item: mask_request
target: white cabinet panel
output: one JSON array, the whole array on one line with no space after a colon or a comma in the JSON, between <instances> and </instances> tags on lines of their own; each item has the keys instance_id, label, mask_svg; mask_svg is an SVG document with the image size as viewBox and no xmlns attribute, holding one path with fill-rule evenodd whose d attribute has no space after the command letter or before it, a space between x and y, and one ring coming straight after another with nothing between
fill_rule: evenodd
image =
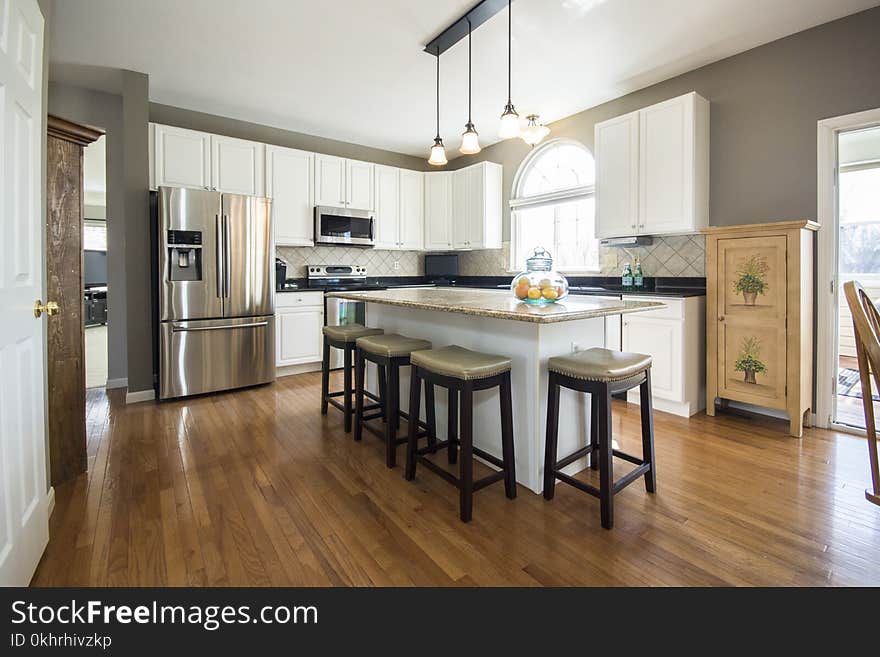
<instances>
[{"instance_id":1,"label":"white cabinet panel","mask_svg":"<svg viewBox=\"0 0 880 657\"><path fill-rule=\"evenodd\" d=\"M211 188L211 134L164 125L155 125L154 133L154 184L158 186Z\"/></svg>"},{"instance_id":2,"label":"white cabinet panel","mask_svg":"<svg viewBox=\"0 0 880 657\"><path fill-rule=\"evenodd\" d=\"M430 172L424 174L424 249L429 250L449 250L453 248L453 172Z\"/></svg>"},{"instance_id":3,"label":"white cabinet panel","mask_svg":"<svg viewBox=\"0 0 880 657\"><path fill-rule=\"evenodd\" d=\"M314 306L304 306L300 307L282 307L276 309L276 342L277 366L284 366L318 362L322 359L322 328L324 323L323 308Z\"/></svg>"},{"instance_id":4,"label":"white cabinet panel","mask_svg":"<svg viewBox=\"0 0 880 657\"><path fill-rule=\"evenodd\" d=\"M468 249L469 235L469 225L472 219L472 210L470 197L471 187L470 182L471 176L468 169L462 169L452 173L453 181L453 248L458 249Z\"/></svg>"},{"instance_id":5,"label":"white cabinet panel","mask_svg":"<svg viewBox=\"0 0 880 657\"><path fill-rule=\"evenodd\" d=\"M399 235L399 224L400 216L399 212L400 196L400 170L395 167L375 165L375 248L382 249L399 249L401 241Z\"/></svg>"},{"instance_id":6,"label":"white cabinet panel","mask_svg":"<svg viewBox=\"0 0 880 657\"><path fill-rule=\"evenodd\" d=\"M657 319L632 315L624 316L623 325L623 341L625 351L652 355L653 361L651 372L652 382L652 392L658 397L679 402L683 401L682 396L682 324L679 320Z\"/></svg>"},{"instance_id":7,"label":"white cabinet panel","mask_svg":"<svg viewBox=\"0 0 880 657\"><path fill-rule=\"evenodd\" d=\"M274 200L272 204L276 245L288 246L312 246L314 234L313 190L314 186L314 155L309 152L275 146L266 146L266 195Z\"/></svg>"},{"instance_id":8,"label":"white cabinet panel","mask_svg":"<svg viewBox=\"0 0 880 657\"><path fill-rule=\"evenodd\" d=\"M374 198L373 180L375 164L350 160L346 160L346 206L350 208L370 211L374 210Z\"/></svg>"},{"instance_id":9,"label":"white cabinet panel","mask_svg":"<svg viewBox=\"0 0 880 657\"><path fill-rule=\"evenodd\" d=\"M465 250L501 248L501 200L502 166L495 163L484 162L453 172L453 248Z\"/></svg>"},{"instance_id":10,"label":"white cabinet panel","mask_svg":"<svg viewBox=\"0 0 880 657\"><path fill-rule=\"evenodd\" d=\"M595 125L597 237L616 237L633 233L638 227L639 169L639 112L633 112Z\"/></svg>"},{"instance_id":11,"label":"white cabinet panel","mask_svg":"<svg viewBox=\"0 0 880 657\"><path fill-rule=\"evenodd\" d=\"M346 165L346 160L342 158L320 154L316 154L314 166L315 185L314 200L315 205L320 205L340 207L344 207L346 202L346 187L345 183Z\"/></svg>"},{"instance_id":12,"label":"white cabinet panel","mask_svg":"<svg viewBox=\"0 0 880 657\"><path fill-rule=\"evenodd\" d=\"M424 174L420 172L401 169L400 174L399 232L400 248L408 250L422 250L424 246Z\"/></svg>"},{"instance_id":13,"label":"white cabinet panel","mask_svg":"<svg viewBox=\"0 0 880 657\"><path fill-rule=\"evenodd\" d=\"M212 153L212 188L222 192L254 196L263 196L265 192L264 181L265 145L260 143L222 136L211 135Z\"/></svg>"}]
</instances>

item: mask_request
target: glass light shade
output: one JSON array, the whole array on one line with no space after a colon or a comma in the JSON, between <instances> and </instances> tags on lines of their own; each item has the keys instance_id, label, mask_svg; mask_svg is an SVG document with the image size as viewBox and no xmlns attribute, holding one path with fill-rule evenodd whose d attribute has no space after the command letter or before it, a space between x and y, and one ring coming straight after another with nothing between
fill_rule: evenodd
<instances>
[{"instance_id":1,"label":"glass light shade","mask_svg":"<svg viewBox=\"0 0 880 657\"><path fill-rule=\"evenodd\" d=\"M428 163L437 166L441 166L448 163L445 148L441 139L437 138L431 148Z\"/></svg>"},{"instance_id":2,"label":"glass light shade","mask_svg":"<svg viewBox=\"0 0 880 657\"><path fill-rule=\"evenodd\" d=\"M519 117L512 104L508 103L505 107L503 114L502 113L498 134L501 139L507 139L520 136L521 132L519 121Z\"/></svg>"},{"instance_id":3,"label":"glass light shade","mask_svg":"<svg viewBox=\"0 0 880 657\"><path fill-rule=\"evenodd\" d=\"M481 150L478 134L475 129L473 123L466 123L466 130L462 135L462 140L460 148L460 153L467 155L479 153Z\"/></svg>"},{"instance_id":4,"label":"glass light shade","mask_svg":"<svg viewBox=\"0 0 880 657\"><path fill-rule=\"evenodd\" d=\"M528 121L528 125L523 131L521 136L524 141L530 145L533 146L539 143L549 134L550 130L545 126L537 123L538 115L531 114L527 117Z\"/></svg>"}]
</instances>

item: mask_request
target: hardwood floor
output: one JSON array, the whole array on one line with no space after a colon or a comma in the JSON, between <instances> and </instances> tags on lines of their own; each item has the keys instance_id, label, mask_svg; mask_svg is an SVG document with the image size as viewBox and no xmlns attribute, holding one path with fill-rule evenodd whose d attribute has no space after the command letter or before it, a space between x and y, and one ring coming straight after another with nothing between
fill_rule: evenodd
<instances>
[{"instance_id":1,"label":"hardwood floor","mask_svg":"<svg viewBox=\"0 0 880 657\"><path fill-rule=\"evenodd\" d=\"M359 445L343 432L341 413L319 414L320 374L285 377L269 386L175 402L125 405L121 391L89 391L87 408L89 473L57 488L50 543L32 583L39 586L212 585L879 585L880 577L880 509L863 498L869 475L865 439L810 428L801 441L786 435L787 423L725 415L686 419L655 413L658 493L651 497L638 482L616 496L615 529L600 528L598 501L562 484L551 503L521 487L516 501L507 500L500 484L476 493L472 523L459 522L457 491L422 468L414 484L403 480L402 468L385 468L382 443L368 436ZM623 448L637 454L639 443L638 408L615 402L613 429ZM628 467L615 459L618 477Z\"/></svg>"}]
</instances>

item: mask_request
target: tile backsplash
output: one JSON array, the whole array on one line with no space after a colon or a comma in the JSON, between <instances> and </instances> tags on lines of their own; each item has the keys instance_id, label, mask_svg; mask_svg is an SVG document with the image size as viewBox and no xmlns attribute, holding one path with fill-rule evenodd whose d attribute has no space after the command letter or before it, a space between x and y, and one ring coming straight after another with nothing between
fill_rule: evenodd
<instances>
[{"instance_id":1,"label":"tile backsplash","mask_svg":"<svg viewBox=\"0 0 880 657\"><path fill-rule=\"evenodd\" d=\"M600 248L600 275L609 276L619 275L625 262L634 263L638 256L646 277L705 277L705 238L702 234L677 236L655 237L651 245L637 248ZM305 267L310 264L354 264L367 266L369 276L420 276L424 274L423 252L321 246L317 247L276 247L277 255L288 263L290 278L306 276ZM460 252L460 275L465 276L503 276L509 274L510 242L504 242L501 249ZM400 266L395 270L395 261Z\"/></svg>"}]
</instances>

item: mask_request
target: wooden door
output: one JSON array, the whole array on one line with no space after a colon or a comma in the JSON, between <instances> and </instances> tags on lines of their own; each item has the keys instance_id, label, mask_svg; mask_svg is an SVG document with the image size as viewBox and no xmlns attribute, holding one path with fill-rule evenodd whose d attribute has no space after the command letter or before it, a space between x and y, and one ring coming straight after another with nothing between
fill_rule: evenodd
<instances>
[{"instance_id":1,"label":"wooden door","mask_svg":"<svg viewBox=\"0 0 880 657\"><path fill-rule=\"evenodd\" d=\"M339 207L345 207L345 159L327 155L315 154L315 188L314 199L315 205Z\"/></svg>"},{"instance_id":2,"label":"wooden door","mask_svg":"<svg viewBox=\"0 0 880 657\"><path fill-rule=\"evenodd\" d=\"M154 181L156 186L211 188L211 134L171 126L154 125Z\"/></svg>"},{"instance_id":3,"label":"wooden door","mask_svg":"<svg viewBox=\"0 0 880 657\"><path fill-rule=\"evenodd\" d=\"M426 250L448 250L453 247L452 234L453 199L452 190L452 172L447 172L424 173L424 234Z\"/></svg>"},{"instance_id":4,"label":"wooden door","mask_svg":"<svg viewBox=\"0 0 880 657\"><path fill-rule=\"evenodd\" d=\"M761 237L719 239L717 249L717 275L718 397L780 409L786 409L786 315L786 237L782 235Z\"/></svg>"},{"instance_id":5,"label":"wooden door","mask_svg":"<svg viewBox=\"0 0 880 657\"><path fill-rule=\"evenodd\" d=\"M45 355L42 336L45 314L41 320L34 317L34 301L43 297L44 265L41 237L41 133L43 18L35 0L0 1L0 237L0 306L3 316L0 326L0 586L28 586L48 540L48 499L46 481L43 366Z\"/></svg>"},{"instance_id":6,"label":"wooden door","mask_svg":"<svg viewBox=\"0 0 880 657\"><path fill-rule=\"evenodd\" d=\"M313 200L314 170L314 155L309 152L274 146L266 146L266 195L273 199L272 208L276 246L314 246L314 204Z\"/></svg>"},{"instance_id":7,"label":"wooden door","mask_svg":"<svg viewBox=\"0 0 880 657\"><path fill-rule=\"evenodd\" d=\"M422 250L424 246L424 174L420 172L407 170L400 170L400 187L399 228L401 248L409 250Z\"/></svg>"},{"instance_id":8,"label":"wooden door","mask_svg":"<svg viewBox=\"0 0 880 657\"><path fill-rule=\"evenodd\" d=\"M469 169L461 169L452 173L453 199L452 215L453 219L453 248L458 249L468 249L469 235L469 224L472 218L470 199Z\"/></svg>"},{"instance_id":9,"label":"wooden door","mask_svg":"<svg viewBox=\"0 0 880 657\"><path fill-rule=\"evenodd\" d=\"M400 248L399 219L400 170L394 167L377 165L375 173L375 248L395 250Z\"/></svg>"},{"instance_id":10,"label":"wooden door","mask_svg":"<svg viewBox=\"0 0 880 657\"><path fill-rule=\"evenodd\" d=\"M264 176L265 146L261 143L223 136L211 135L212 189L222 192L252 196L265 196Z\"/></svg>"},{"instance_id":11,"label":"wooden door","mask_svg":"<svg viewBox=\"0 0 880 657\"><path fill-rule=\"evenodd\" d=\"M481 249L486 247L485 240L486 205L486 164L482 163L468 168L468 201L469 211L467 228L468 232L467 249Z\"/></svg>"},{"instance_id":12,"label":"wooden door","mask_svg":"<svg viewBox=\"0 0 880 657\"><path fill-rule=\"evenodd\" d=\"M594 129L596 165L596 236L602 238L635 235L638 231L639 158L639 112L632 112L596 125Z\"/></svg>"},{"instance_id":13,"label":"wooden door","mask_svg":"<svg viewBox=\"0 0 880 657\"><path fill-rule=\"evenodd\" d=\"M346 207L362 210L370 211L374 210L374 192L373 185L375 164L365 162L346 160Z\"/></svg>"}]
</instances>

